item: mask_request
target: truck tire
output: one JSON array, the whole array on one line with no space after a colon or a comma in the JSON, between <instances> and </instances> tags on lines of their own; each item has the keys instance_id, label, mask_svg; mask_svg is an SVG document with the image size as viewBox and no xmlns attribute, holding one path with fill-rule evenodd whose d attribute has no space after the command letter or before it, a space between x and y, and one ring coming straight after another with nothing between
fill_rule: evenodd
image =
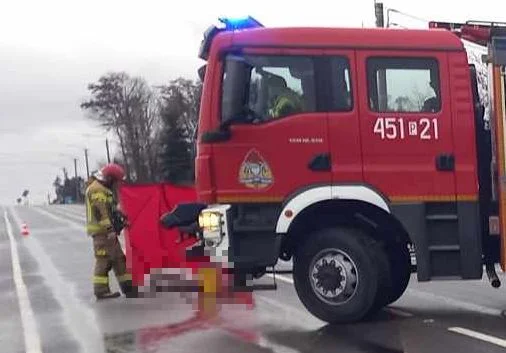
<instances>
[{"instance_id":1,"label":"truck tire","mask_svg":"<svg viewBox=\"0 0 506 353\"><path fill-rule=\"evenodd\" d=\"M370 248L376 242L360 230L352 228L335 227L323 229L310 234L305 242L299 245L295 251L293 273L295 288L300 300L309 312L318 318L329 323L349 323L358 321L367 315L375 302L378 285L378 268L375 257Z\"/></svg>"},{"instance_id":2,"label":"truck tire","mask_svg":"<svg viewBox=\"0 0 506 353\"><path fill-rule=\"evenodd\" d=\"M402 242L395 245L390 252L389 258L392 280L392 284L389 297L386 303L386 305L390 304L398 300L403 294L408 287L411 275L411 257L406 243Z\"/></svg>"},{"instance_id":3,"label":"truck tire","mask_svg":"<svg viewBox=\"0 0 506 353\"><path fill-rule=\"evenodd\" d=\"M394 282L392 276L392 264L389 258L388 253L383 244L379 242L374 242L370 249L377 265L378 273L378 288L374 302L368 314L374 314L390 303L390 300L394 291Z\"/></svg>"}]
</instances>

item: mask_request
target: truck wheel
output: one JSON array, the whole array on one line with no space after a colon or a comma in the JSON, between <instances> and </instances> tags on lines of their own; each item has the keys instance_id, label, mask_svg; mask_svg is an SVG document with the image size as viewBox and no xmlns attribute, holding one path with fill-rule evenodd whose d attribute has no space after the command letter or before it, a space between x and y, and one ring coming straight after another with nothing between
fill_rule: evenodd
<instances>
[{"instance_id":1,"label":"truck wheel","mask_svg":"<svg viewBox=\"0 0 506 353\"><path fill-rule=\"evenodd\" d=\"M309 235L307 241L299 246L295 251L293 275L295 288L301 301L308 311L318 318L329 323L346 323L358 321L366 315L373 305L375 300L378 286L378 277L376 260L370 249L375 241L357 229L336 227L324 229Z\"/></svg>"},{"instance_id":2,"label":"truck wheel","mask_svg":"<svg viewBox=\"0 0 506 353\"><path fill-rule=\"evenodd\" d=\"M392 285L389 297L387 301L386 305L390 304L398 300L403 294L407 288L411 277L411 257L406 243L402 242L394 247L390 253L389 259L392 278Z\"/></svg>"},{"instance_id":3,"label":"truck wheel","mask_svg":"<svg viewBox=\"0 0 506 353\"><path fill-rule=\"evenodd\" d=\"M378 288L374 302L369 313L367 314L374 314L385 306L389 304L394 290L394 285L392 275L392 269L390 260L387 252L382 243L378 242L374 242L371 246L370 249L377 265L378 279Z\"/></svg>"}]
</instances>

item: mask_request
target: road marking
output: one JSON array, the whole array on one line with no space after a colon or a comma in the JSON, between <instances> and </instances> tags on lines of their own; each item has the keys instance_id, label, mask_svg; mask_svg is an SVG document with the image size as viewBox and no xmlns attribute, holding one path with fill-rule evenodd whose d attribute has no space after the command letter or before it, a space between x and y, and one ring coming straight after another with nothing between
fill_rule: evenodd
<instances>
[{"instance_id":1,"label":"road marking","mask_svg":"<svg viewBox=\"0 0 506 353\"><path fill-rule=\"evenodd\" d=\"M427 292L417 290L408 288L405 293L406 294L418 297L424 299L429 300L433 300L439 302L444 302L449 305L457 307L463 309L476 312L483 314L495 316L502 316L502 310L492 308L473 303L451 298L445 296Z\"/></svg>"},{"instance_id":2,"label":"road marking","mask_svg":"<svg viewBox=\"0 0 506 353\"><path fill-rule=\"evenodd\" d=\"M268 304L284 311L291 312L296 311L298 315L299 314L303 316L307 316L308 314L298 309L280 302L276 300L260 295L256 294L256 298Z\"/></svg>"},{"instance_id":3,"label":"road marking","mask_svg":"<svg viewBox=\"0 0 506 353\"><path fill-rule=\"evenodd\" d=\"M61 223L65 223L71 227L72 228L81 231L81 232L85 232L85 225L83 224L79 224L74 221L72 221L61 216L58 216L52 213L47 211L40 208L33 208L33 210L48 217L58 221Z\"/></svg>"},{"instance_id":4,"label":"road marking","mask_svg":"<svg viewBox=\"0 0 506 353\"><path fill-rule=\"evenodd\" d=\"M271 306L281 310L291 317L292 319L294 315L299 316L302 321L306 323L310 320L316 325L320 326L327 323L322 321L308 312L300 309L296 307L288 305L271 298L259 294L255 294L255 298Z\"/></svg>"},{"instance_id":5,"label":"road marking","mask_svg":"<svg viewBox=\"0 0 506 353\"><path fill-rule=\"evenodd\" d=\"M102 334L99 330L94 312L83 304L78 297L75 284L64 279L49 255L36 237L32 237L24 244L30 253L36 260L39 265L41 275L44 277L45 281L50 288L63 310L63 318L65 326L74 337L84 353L105 352ZM10 208L11 214L19 229L21 222L19 216L14 208Z\"/></svg>"},{"instance_id":6,"label":"road marking","mask_svg":"<svg viewBox=\"0 0 506 353\"><path fill-rule=\"evenodd\" d=\"M79 217L84 216L86 212L85 209L85 205L80 206L79 208L73 209L69 205L61 206L57 205L53 205L46 208L48 208L54 210L58 210L58 212L66 213L70 215L73 215Z\"/></svg>"},{"instance_id":7,"label":"road marking","mask_svg":"<svg viewBox=\"0 0 506 353\"><path fill-rule=\"evenodd\" d=\"M452 332L458 333L464 335L480 340L500 346L506 348L506 340L502 339L489 335L488 335L475 331L460 327L451 327L447 329Z\"/></svg>"},{"instance_id":8,"label":"road marking","mask_svg":"<svg viewBox=\"0 0 506 353\"><path fill-rule=\"evenodd\" d=\"M497 316L504 316L503 310L488 307L444 296L418 290L408 288L405 293L411 295L428 300L434 300L440 302L444 302L450 305L463 309L471 311L477 312L488 315ZM275 278L286 283L295 284L292 278L282 275L276 275ZM400 311L397 309L391 309L387 309L393 312L394 314L394 310L396 315L407 317L411 317L415 315L409 313ZM267 274L265 275L274 278L274 274Z\"/></svg>"},{"instance_id":9,"label":"road marking","mask_svg":"<svg viewBox=\"0 0 506 353\"><path fill-rule=\"evenodd\" d=\"M4 210L4 218L11 249L11 255L13 275L21 316L26 353L42 353L40 337L38 332L34 314L30 302L27 289L23 279L16 242L13 235L11 224L8 217L7 210Z\"/></svg>"},{"instance_id":10,"label":"road marking","mask_svg":"<svg viewBox=\"0 0 506 353\"><path fill-rule=\"evenodd\" d=\"M279 279L279 280L293 285L294 283L293 279L289 277L282 275L278 275L274 276L273 274L266 274L266 276L270 276L268 277Z\"/></svg>"},{"instance_id":11,"label":"road marking","mask_svg":"<svg viewBox=\"0 0 506 353\"><path fill-rule=\"evenodd\" d=\"M63 211L63 210L55 208L43 208L39 207L36 209L41 209L57 216L63 217L70 220L82 223L86 223L86 218L84 212L80 215L78 215Z\"/></svg>"},{"instance_id":12,"label":"road marking","mask_svg":"<svg viewBox=\"0 0 506 353\"><path fill-rule=\"evenodd\" d=\"M30 230L30 234L33 235L56 234L54 233L64 233L69 231L69 228L67 227L55 227L53 228L34 228L36 229L31 228Z\"/></svg>"},{"instance_id":13,"label":"road marking","mask_svg":"<svg viewBox=\"0 0 506 353\"><path fill-rule=\"evenodd\" d=\"M409 317L413 317L414 315L408 312L403 311L398 309L390 308L386 307L385 310L388 311L394 315L407 318ZM292 278L282 275L276 275L275 278L280 280L286 283L293 284L294 284L294 282ZM274 278L274 274L265 274L268 276L272 278Z\"/></svg>"},{"instance_id":14,"label":"road marking","mask_svg":"<svg viewBox=\"0 0 506 353\"><path fill-rule=\"evenodd\" d=\"M269 340L262 335L260 335L260 336L257 343L260 347L265 348L273 352L280 353L300 353L300 351L277 343L275 343Z\"/></svg>"},{"instance_id":15,"label":"road marking","mask_svg":"<svg viewBox=\"0 0 506 353\"><path fill-rule=\"evenodd\" d=\"M393 308L387 307L385 307L384 310L387 311L396 316L408 318L414 316L414 314L401 310Z\"/></svg>"}]
</instances>

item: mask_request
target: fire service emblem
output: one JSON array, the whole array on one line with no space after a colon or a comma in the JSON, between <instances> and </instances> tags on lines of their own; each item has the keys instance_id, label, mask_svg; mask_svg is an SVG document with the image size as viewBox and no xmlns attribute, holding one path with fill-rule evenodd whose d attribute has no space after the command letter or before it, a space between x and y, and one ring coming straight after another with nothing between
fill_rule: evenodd
<instances>
[{"instance_id":1,"label":"fire service emblem","mask_svg":"<svg viewBox=\"0 0 506 353\"><path fill-rule=\"evenodd\" d=\"M240 168L239 175L239 182L245 185L246 187L256 189L262 189L267 187L272 184L273 180L273 176L270 168L268 164L261 156L256 150L251 150L246 156Z\"/></svg>"}]
</instances>

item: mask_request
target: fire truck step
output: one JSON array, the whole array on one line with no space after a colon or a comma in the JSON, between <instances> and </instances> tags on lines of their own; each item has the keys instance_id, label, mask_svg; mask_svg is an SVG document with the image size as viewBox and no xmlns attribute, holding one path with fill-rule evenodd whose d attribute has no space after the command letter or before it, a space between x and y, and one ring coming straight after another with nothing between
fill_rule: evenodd
<instances>
[{"instance_id":1,"label":"fire truck step","mask_svg":"<svg viewBox=\"0 0 506 353\"><path fill-rule=\"evenodd\" d=\"M266 270L265 274L292 274L293 272L293 270L291 269L285 269L283 270Z\"/></svg>"},{"instance_id":2,"label":"fire truck step","mask_svg":"<svg viewBox=\"0 0 506 353\"><path fill-rule=\"evenodd\" d=\"M271 284L255 284L250 287L251 289L256 290L276 290L277 288L277 284L275 283Z\"/></svg>"},{"instance_id":3,"label":"fire truck step","mask_svg":"<svg viewBox=\"0 0 506 353\"><path fill-rule=\"evenodd\" d=\"M433 246L429 246L429 251L434 252L447 252L451 251L460 252L460 246L458 245L431 245Z\"/></svg>"},{"instance_id":4,"label":"fire truck step","mask_svg":"<svg viewBox=\"0 0 506 353\"><path fill-rule=\"evenodd\" d=\"M431 221L458 221L458 216L454 214L435 214L431 215L427 215L426 217L426 220Z\"/></svg>"}]
</instances>

